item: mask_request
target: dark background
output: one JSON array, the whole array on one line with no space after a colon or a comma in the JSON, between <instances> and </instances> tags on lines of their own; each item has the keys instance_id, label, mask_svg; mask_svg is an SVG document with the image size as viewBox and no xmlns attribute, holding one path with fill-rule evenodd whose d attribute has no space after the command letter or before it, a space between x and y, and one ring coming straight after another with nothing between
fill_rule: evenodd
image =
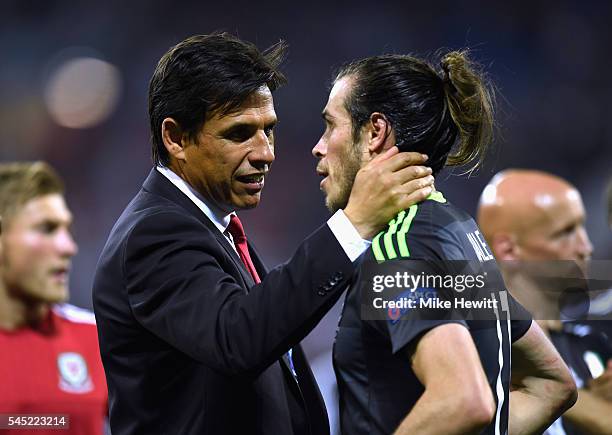
<instances>
[{"instance_id":1,"label":"dark background","mask_svg":"<svg viewBox=\"0 0 612 435\"><path fill-rule=\"evenodd\" d=\"M259 209L241 214L247 230L271 267L285 260L304 237L327 218L310 151L324 129L319 114L326 101L333 69L345 61L385 52L431 55L438 49L472 47L475 58L486 68L499 90L498 120L502 131L484 169L471 178L445 173L438 178L437 186L449 199L473 214L482 188L495 172L508 167L537 168L555 173L573 182L583 194L588 215L587 228L594 244L594 259L611 259L612 238L606 223L603 191L612 172L611 35L612 3L559 1L499 2L328 2L307 6L297 3L128 1L2 1L0 11L0 161L43 159L55 166L67 182L67 200L75 216L76 237L80 248L71 278L71 303L91 308L91 281L96 262L109 230L150 169L147 99L148 81L159 58L172 45L193 34L225 29L264 48L283 37L291 47L284 70L291 82L275 94L278 119L276 160ZM55 70L66 60L77 54L87 54L114 64L120 76L117 104L106 119L88 128L73 129L57 125L47 108L44 95ZM324 339L311 342L312 353L328 347L338 309L323 323Z\"/></svg>"}]
</instances>

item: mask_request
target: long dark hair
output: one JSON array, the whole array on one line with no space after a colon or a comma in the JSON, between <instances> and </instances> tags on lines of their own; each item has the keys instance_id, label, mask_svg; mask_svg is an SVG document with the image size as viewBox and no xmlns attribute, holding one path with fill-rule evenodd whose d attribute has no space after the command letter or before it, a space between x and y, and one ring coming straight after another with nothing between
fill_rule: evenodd
<instances>
[{"instance_id":1,"label":"long dark hair","mask_svg":"<svg viewBox=\"0 0 612 435\"><path fill-rule=\"evenodd\" d=\"M493 107L494 91L491 84L469 59L467 51L454 51L442 56L439 73L429 62L407 55L385 55L370 57L347 64L340 69L334 81L350 76L353 80L352 91L345 101L345 106L352 119L353 139L357 143L362 129L373 112L380 112L387 117L394 131L398 147L403 151L415 151L425 153L429 156L428 164L435 175L446 165L463 165L474 163L468 171L476 169L482 162L486 151L493 138L494 124ZM456 144L456 151L450 153Z\"/></svg>"}]
</instances>

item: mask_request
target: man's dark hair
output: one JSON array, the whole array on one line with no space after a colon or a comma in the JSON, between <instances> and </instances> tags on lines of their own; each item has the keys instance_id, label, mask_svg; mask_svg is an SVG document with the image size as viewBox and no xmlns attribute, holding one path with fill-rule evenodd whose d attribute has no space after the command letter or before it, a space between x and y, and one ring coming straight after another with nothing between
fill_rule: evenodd
<instances>
[{"instance_id":1,"label":"man's dark hair","mask_svg":"<svg viewBox=\"0 0 612 435\"><path fill-rule=\"evenodd\" d=\"M162 140L161 129L163 120L168 117L174 118L190 139L194 139L205 121L215 114L228 114L235 110L254 92L264 85L273 91L286 82L284 75L278 69L284 57L286 45L282 40L262 52L253 44L226 33L215 33L208 35L196 35L186 39L170 49L160 60L151 79L149 87L149 112L152 148L152 157L155 165L168 165L169 157Z\"/></svg>"},{"instance_id":2,"label":"man's dark hair","mask_svg":"<svg viewBox=\"0 0 612 435\"><path fill-rule=\"evenodd\" d=\"M429 158L427 163L436 175L446 164L453 165L463 165L478 160L469 171L479 166L486 150L492 139L494 123L493 119L492 88L469 60L466 52L454 52L445 55L440 62L442 71L438 73L428 62L406 55L385 55L370 57L347 64L340 69L334 81L347 77L353 80L352 89L345 102L345 107L351 116L354 142L358 141L363 127L374 112L380 112L387 118L394 131L397 145L401 151L415 151L427 154ZM448 157L458 138L459 142L457 153Z\"/></svg>"}]
</instances>

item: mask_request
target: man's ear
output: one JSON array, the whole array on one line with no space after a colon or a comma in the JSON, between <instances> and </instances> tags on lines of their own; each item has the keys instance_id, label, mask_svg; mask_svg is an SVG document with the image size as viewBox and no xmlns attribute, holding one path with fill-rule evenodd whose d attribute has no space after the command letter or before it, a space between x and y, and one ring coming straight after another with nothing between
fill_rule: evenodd
<instances>
[{"instance_id":1,"label":"man's ear","mask_svg":"<svg viewBox=\"0 0 612 435\"><path fill-rule=\"evenodd\" d=\"M369 121L366 125L366 131L368 142L367 147L370 154L379 154L385 150L395 145L395 137L390 123L384 114L379 112L375 112L370 115Z\"/></svg>"},{"instance_id":2,"label":"man's ear","mask_svg":"<svg viewBox=\"0 0 612 435\"><path fill-rule=\"evenodd\" d=\"M177 160L183 161L185 160L184 145L184 135L180 126L176 120L172 118L165 118L162 122L161 128L162 130L162 140L166 149L171 157Z\"/></svg>"},{"instance_id":3,"label":"man's ear","mask_svg":"<svg viewBox=\"0 0 612 435\"><path fill-rule=\"evenodd\" d=\"M504 233L493 235L493 239L491 245L494 255L498 261L513 261L518 259L518 247L514 236L510 234Z\"/></svg>"}]
</instances>

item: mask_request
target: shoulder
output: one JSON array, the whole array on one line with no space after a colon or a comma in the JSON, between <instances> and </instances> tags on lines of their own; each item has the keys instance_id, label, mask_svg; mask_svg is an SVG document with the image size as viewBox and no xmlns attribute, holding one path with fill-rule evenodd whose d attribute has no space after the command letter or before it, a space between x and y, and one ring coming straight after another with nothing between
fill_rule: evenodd
<instances>
[{"instance_id":1,"label":"shoulder","mask_svg":"<svg viewBox=\"0 0 612 435\"><path fill-rule=\"evenodd\" d=\"M143 276L151 273L151 267L156 264L160 264L164 266L159 272L168 273L170 265L185 267L206 262L216 263L226 261L229 254L223 245L223 236L205 216L198 217L179 206L173 206L148 208L141 213L136 212L129 227L124 229L116 252L119 256L124 276Z\"/></svg>"},{"instance_id":2,"label":"shoulder","mask_svg":"<svg viewBox=\"0 0 612 435\"><path fill-rule=\"evenodd\" d=\"M128 243L141 236L156 238L164 238L171 234L176 235L181 232L190 233L207 234L208 227L191 212L176 203L156 194L141 190L123 212L117 221L111 233L111 237Z\"/></svg>"},{"instance_id":3,"label":"shoulder","mask_svg":"<svg viewBox=\"0 0 612 435\"><path fill-rule=\"evenodd\" d=\"M442 203L432 200L428 200L412 206L408 209L400 212L393 220L389 222L388 227L374 238L372 242L372 252L378 261L392 260L396 258L444 258L450 247L460 246L455 225L465 219L467 214L446 202Z\"/></svg>"},{"instance_id":4,"label":"shoulder","mask_svg":"<svg viewBox=\"0 0 612 435\"><path fill-rule=\"evenodd\" d=\"M126 230L124 236L126 241L129 246L139 245L141 242L148 243L189 239L200 242L204 239L214 239L214 235L212 231L202 220L178 206L172 205L154 207L135 213L129 226Z\"/></svg>"},{"instance_id":5,"label":"shoulder","mask_svg":"<svg viewBox=\"0 0 612 435\"><path fill-rule=\"evenodd\" d=\"M62 304L54 305L52 309L53 313L58 317L62 319L71 323L82 324L87 325L91 325L95 326L96 324L94 313L86 309L75 306L67 303Z\"/></svg>"},{"instance_id":6,"label":"shoulder","mask_svg":"<svg viewBox=\"0 0 612 435\"><path fill-rule=\"evenodd\" d=\"M160 196L141 190L126 207L111 230L101 254L100 261L103 264L116 258L125 259L126 250L141 246L153 246L160 241L164 242L181 233L187 234L183 238L193 238L207 234L206 226L191 213L189 213L179 205Z\"/></svg>"},{"instance_id":7,"label":"shoulder","mask_svg":"<svg viewBox=\"0 0 612 435\"><path fill-rule=\"evenodd\" d=\"M194 216L178 204L168 199L153 193L141 190L126 208L119 219L119 221L129 221L133 224L140 224L149 222L153 220L187 220L185 219L197 220Z\"/></svg>"}]
</instances>

